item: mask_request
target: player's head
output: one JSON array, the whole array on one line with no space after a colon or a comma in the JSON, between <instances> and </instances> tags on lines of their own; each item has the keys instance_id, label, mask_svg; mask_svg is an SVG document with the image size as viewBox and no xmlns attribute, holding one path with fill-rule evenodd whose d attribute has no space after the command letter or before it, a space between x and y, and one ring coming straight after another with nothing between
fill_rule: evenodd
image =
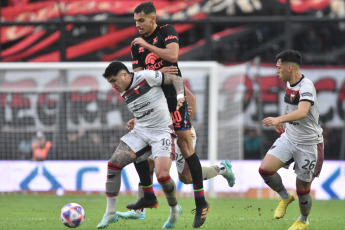
<instances>
[{"instance_id":1,"label":"player's head","mask_svg":"<svg viewBox=\"0 0 345 230\"><path fill-rule=\"evenodd\" d=\"M281 80L286 81L290 81L293 74L295 73L299 73L299 67L301 64L302 60L301 55L298 51L291 50L287 50L280 53L276 56L276 71Z\"/></svg>"},{"instance_id":2,"label":"player's head","mask_svg":"<svg viewBox=\"0 0 345 230\"><path fill-rule=\"evenodd\" d=\"M116 61L111 63L110 63L106 69L103 75L104 77L112 86L115 89L119 92L123 92L129 85L131 81L131 75L127 67L121 62Z\"/></svg>"},{"instance_id":3,"label":"player's head","mask_svg":"<svg viewBox=\"0 0 345 230\"><path fill-rule=\"evenodd\" d=\"M300 52L293 50L286 50L280 53L276 56L276 61L280 60L283 63L288 62L298 64L296 65L300 66L302 62L302 58Z\"/></svg>"},{"instance_id":4,"label":"player's head","mask_svg":"<svg viewBox=\"0 0 345 230\"><path fill-rule=\"evenodd\" d=\"M134 19L136 23L136 27L138 28L139 32L139 34L146 36L148 36L152 34L156 27L157 26L156 21L156 11L155 7L152 2L144 2L137 6L134 11Z\"/></svg>"}]
</instances>

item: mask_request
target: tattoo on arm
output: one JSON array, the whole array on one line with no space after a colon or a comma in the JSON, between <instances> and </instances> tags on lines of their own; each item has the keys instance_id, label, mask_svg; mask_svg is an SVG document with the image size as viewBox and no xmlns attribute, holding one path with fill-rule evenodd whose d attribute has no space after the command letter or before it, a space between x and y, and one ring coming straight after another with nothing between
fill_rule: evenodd
<instances>
[{"instance_id":1,"label":"tattoo on arm","mask_svg":"<svg viewBox=\"0 0 345 230\"><path fill-rule=\"evenodd\" d=\"M129 164L135 161L136 160L136 156L132 149L125 143L122 141L121 140L119 145L112 156L110 161L115 164L121 167L124 167Z\"/></svg>"},{"instance_id":2,"label":"tattoo on arm","mask_svg":"<svg viewBox=\"0 0 345 230\"><path fill-rule=\"evenodd\" d=\"M164 73L164 80L163 84L166 85L173 85L176 91L176 94L183 94L184 96L184 88L183 81L182 77L179 77L175 75L167 74L169 73Z\"/></svg>"}]
</instances>

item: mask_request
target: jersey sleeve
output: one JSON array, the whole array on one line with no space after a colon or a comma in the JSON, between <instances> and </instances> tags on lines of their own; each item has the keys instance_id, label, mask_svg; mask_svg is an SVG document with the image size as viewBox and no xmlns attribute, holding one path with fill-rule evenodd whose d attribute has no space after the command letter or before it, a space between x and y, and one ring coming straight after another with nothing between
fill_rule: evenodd
<instances>
[{"instance_id":1,"label":"jersey sleeve","mask_svg":"<svg viewBox=\"0 0 345 230\"><path fill-rule=\"evenodd\" d=\"M179 38L178 34L176 30L173 25L168 24L166 25L161 26L161 34L164 41L165 45L167 45L171 43L175 42L179 44Z\"/></svg>"},{"instance_id":2,"label":"jersey sleeve","mask_svg":"<svg viewBox=\"0 0 345 230\"><path fill-rule=\"evenodd\" d=\"M315 93L314 86L310 83L306 84L304 84L300 89L299 93L300 95L300 100L298 101L308 101L313 105L315 100L315 96L314 91Z\"/></svg>"},{"instance_id":3,"label":"jersey sleeve","mask_svg":"<svg viewBox=\"0 0 345 230\"><path fill-rule=\"evenodd\" d=\"M163 79L163 75L160 71L144 70L145 78L148 84L152 87L157 86L157 87L161 87Z\"/></svg>"},{"instance_id":4,"label":"jersey sleeve","mask_svg":"<svg viewBox=\"0 0 345 230\"><path fill-rule=\"evenodd\" d=\"M139 46L137 45L132 45L131 48L132 65L133 70L139 67L140 67L144 68L139 61Z\"/></svg>"}]
</instances>

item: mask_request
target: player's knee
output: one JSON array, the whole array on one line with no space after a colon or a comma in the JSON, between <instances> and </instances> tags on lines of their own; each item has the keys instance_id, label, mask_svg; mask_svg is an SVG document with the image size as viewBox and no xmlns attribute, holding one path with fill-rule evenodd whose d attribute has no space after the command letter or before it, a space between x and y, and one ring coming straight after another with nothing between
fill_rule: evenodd
<instances>
[{"instance_id":1,"label":"player's knee","mask_svg":"<svg viewBox=\"0 0 345 230\"><path fill-rule=\"evenodd\" d=\"M273 175L274 173L275 172L270 172L265 169L264 169L260 167L259 170L259 174L260 174L262 178L266 178Z\"/></svg>"},{"instance_id":2,"label":"player's knee","mask_svg":"<svg viewBox=\"0 0 345 230\"><path fill-rule=\"evenodd\" d=\"M164 178L168 176L169 176L169 170L163 169L156 169L155 171L157 179L158 178Z\"/></svg>"}]
</instances>

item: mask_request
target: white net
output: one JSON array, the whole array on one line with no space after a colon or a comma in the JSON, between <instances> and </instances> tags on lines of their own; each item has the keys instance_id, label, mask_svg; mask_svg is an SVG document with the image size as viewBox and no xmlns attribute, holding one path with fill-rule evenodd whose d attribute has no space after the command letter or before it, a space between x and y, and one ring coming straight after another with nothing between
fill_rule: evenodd
<instances>
[{"instance_id":1,"label":"white net","mask_svg":"<svg viewBox=\"0 0 345 230\"><path fill-rule=\"evenodd\" d=\"M108 159L115 149L120 139L126 132L125 124L132 117L119 94L112 90L102 75L108 63L7 63L6 65L0 64L0 159L28 160L32 158L31 146L39 131L43 133L46 140L52 143L47 159L74 160ZM242 155L242 136L241 109L242 95L241 91L233 87L231 79L240 80L241 68L230 69L211 62L181 62L180 67L186 84L197 97L197 101L195 117L192 123L197 132L198 139L196 152L202 160L210 157L215 155L214 159L240 159ZM209 106L213 96L210 90L211 82L216 84L218 95L216 105ZM216 143L211 143L212 139L208 135L216 136ZM213 127L217 127L217 134L211 133ZM210 123L208 119L217 119ZM126 63L130 70L130 63Z\"/></svg>"}]
</instances>

